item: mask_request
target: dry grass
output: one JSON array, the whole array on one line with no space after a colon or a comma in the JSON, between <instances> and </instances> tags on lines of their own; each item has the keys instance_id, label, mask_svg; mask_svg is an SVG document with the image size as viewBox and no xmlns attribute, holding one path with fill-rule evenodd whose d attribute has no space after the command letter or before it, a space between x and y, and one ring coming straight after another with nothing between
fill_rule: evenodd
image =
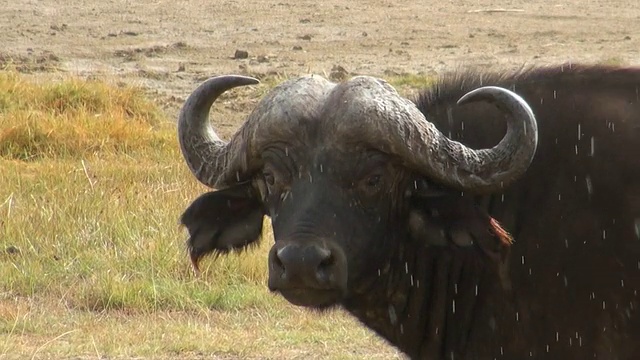
<instances>
[{"instance_id":1,"label":"dry grass","mask_svg":"<svg viewBox=\"0 0 640 360\"><path fill-rule=\"evenodd\" d=\"M185 231L178 227L177 218L188 203L206 189L191 177L181 158L175 138L175 127L138 90L76 79L44 84L31 83L12 72L0 72L0 280L0 359L29 358L328 358L392 358L398 354L341 311L317 315L291 305L266 290L266 252L272 241L267 235L261 247L242 255L204 262L203 278L193 279L184 248Z\"/></svg>"}]
</instances>

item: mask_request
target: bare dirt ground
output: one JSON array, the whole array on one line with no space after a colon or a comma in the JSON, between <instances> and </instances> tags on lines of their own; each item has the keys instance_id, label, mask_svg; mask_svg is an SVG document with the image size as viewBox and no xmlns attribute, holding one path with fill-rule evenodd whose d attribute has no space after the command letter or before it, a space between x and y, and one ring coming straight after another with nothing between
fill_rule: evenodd
<instances>
[{"instance_id":1,"label":"bare dirt ground","mask_svg":"<svg viewBox=\"0 0 640 360\"><path fill-rule=\"evenodd\" d=\"M377 75L383 77L401 73L419 73L432 74L461 65L468 64L514 68L526 63L589 62L611 61L640 65L640 3L636 0L514 0L428 1L365 0L354 2L334 0L283 0L269 1L219 0L203 2L175 0L136 1L118 0L19 0L5 3L0 11L0 64L14 62L22 71L38 74L60 71L91 77L116 77L123 81L146 87L157 95L171 115L175 114L185 96L204 78L225 73L249 74L259 77L275 73L287 76L309 73L330 75L338 69L338 73ZM233 59L236 50L248 51L248 59ZM506 12L490 12L496 9L510 10Z\"/></svg>"},{"instance_id":2,"label":"bare dirt ground","mask_svg":"<svg viewBox=\"0 0 640 360\"><path fill-rule=\"evenodd\" d=\"M464 64L516 68L524 64L545 64L565 62L610 62L640 65L640 3L636 0L472 0L468 1L364 0L351 2L335 0L224 0L202 1L164 0L131 1L123 0L19 0L4 2L0 7L0 67L11 63L22 72L38 78L47 78L61 73L97 78L107 78L145 87L173 117L189 92L201 81L210 76L228 73L250 74L259 78L275 74L287 76L309 73L343 75L367 74L383 77L406 73L435 74ZM237 127L240 117L232 117L217 124L231 131ZM233 59L236 49L248 52L247 59ZM238 105L237 112L247 113L250 109ZM515 10L503 12L486 11L496 9Z\"/></svg>"}]
</instances>

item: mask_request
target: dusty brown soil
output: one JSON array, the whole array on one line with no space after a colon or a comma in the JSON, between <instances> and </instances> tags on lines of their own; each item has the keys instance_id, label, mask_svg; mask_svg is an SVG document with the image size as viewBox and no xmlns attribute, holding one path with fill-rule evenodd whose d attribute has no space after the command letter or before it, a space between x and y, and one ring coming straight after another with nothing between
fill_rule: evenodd
<instances>
[{"instance_id":1,"label":"dusty brown soil","mask_svg":"<svg viewBox=\"0 0 640 360\"><path fill-rule=\"evenodd\" d=\"M330 75L334 66L341 66L350 74L366 74L384 77L397 73L434 73L463 64L497 65L510 68L525 64L571 61L640 63L640 4L635 0L565 0L561 1L521 0L424 1L406 0L365 0L354 2L334 0L289 0L267 1L221 0L197 2L166 0L131 1L119 0L24 0L7 2L0 13L0 65L12 61L22 72L41 73L60 71L94 77L115 76L123 81L147 87L165 102L165 106L173 116L184 98L198 82L209 76L227 73L249 74L260 77L277 72L286 76L313 73ZM236 50L248 51L248 59L233 59ZM506 12L490 12L496 9L510 10Z\"/></svg>"}]
</instances>

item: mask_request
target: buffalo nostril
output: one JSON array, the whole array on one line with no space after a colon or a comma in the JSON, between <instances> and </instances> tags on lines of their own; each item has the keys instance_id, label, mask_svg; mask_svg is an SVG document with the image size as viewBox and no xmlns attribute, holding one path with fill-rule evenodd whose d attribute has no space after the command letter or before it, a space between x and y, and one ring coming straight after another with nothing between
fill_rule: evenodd
<instances>
[{"instance_id":1,"label":"buffalo nostril","mask_svg":"<svg viewBox=\"0 0 640 360\"><path fill-rule=\"evenodd\" d=\"M327 252L327 255L322 258L318 264L315 275L318 281L322 283L330 281L332 277L332 270L336 262L335 256L329 252Z\"/></svg>"},{"instance_id":2,"label":"buffalo nostril","mask_svg":"<svg viewBox=\"0 0 640 360\"><path fill-rule=\"evenodd\" d=\"M331 250L321 245L313 244L287 244L280 247L276 247L271 254L271 267L273 271L273 276L291 284L314 287L319 286L324 286L332 281L338 260L334 255Z\"/></svg>"},{"instance_id":3,"label":"buffalo nostril","mask_svg":"<svg viewBox=\"0 0 640 360\"><path fill-rule=\"evenodd\" d=\"M273 264L278 267L280 268L284 268L284 265L281 259L281 253L282 249L279 249L273 258Z\"/></svg>"},{"instance_id":4,"label":"buffalo nostril","mask_svg":"<svg viewBox=\"0 0 640 360\"><path fill-rule=\"evenodd\" d=\"M335 262L335 258L331 253L327 253L329 254L323 258L320 262L318 266L320 268L328 268L332 266Z\"/></svg>"}]
</instances>

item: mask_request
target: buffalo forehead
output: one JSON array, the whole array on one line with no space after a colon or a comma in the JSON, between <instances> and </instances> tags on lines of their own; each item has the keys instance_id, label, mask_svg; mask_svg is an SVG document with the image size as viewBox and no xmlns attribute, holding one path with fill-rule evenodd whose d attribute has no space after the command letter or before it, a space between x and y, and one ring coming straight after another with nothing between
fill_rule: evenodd
<instances>
[{"instance_id":1,"label":"buffalo forehead","mask_svg":"<svg viewBox=\"0 0 640 360\"><path fill-rule=\"evenodd\" d=\"M297 143L307 148L315 146L336 146L344 150L364 144L371 148L389 142L390 138L381 138L381 133L393 137L389 129L404 132L408 129L402 129L402 124L423 118L413 103L399 95L395 89L384 80L367 76L358 76L336 85L319 76L305 76L285 82L272 90L259 104L252 116L259 117L256 128L251 137L256 148L263 148L276 142Z\"/></svg>"}]
</instances>

